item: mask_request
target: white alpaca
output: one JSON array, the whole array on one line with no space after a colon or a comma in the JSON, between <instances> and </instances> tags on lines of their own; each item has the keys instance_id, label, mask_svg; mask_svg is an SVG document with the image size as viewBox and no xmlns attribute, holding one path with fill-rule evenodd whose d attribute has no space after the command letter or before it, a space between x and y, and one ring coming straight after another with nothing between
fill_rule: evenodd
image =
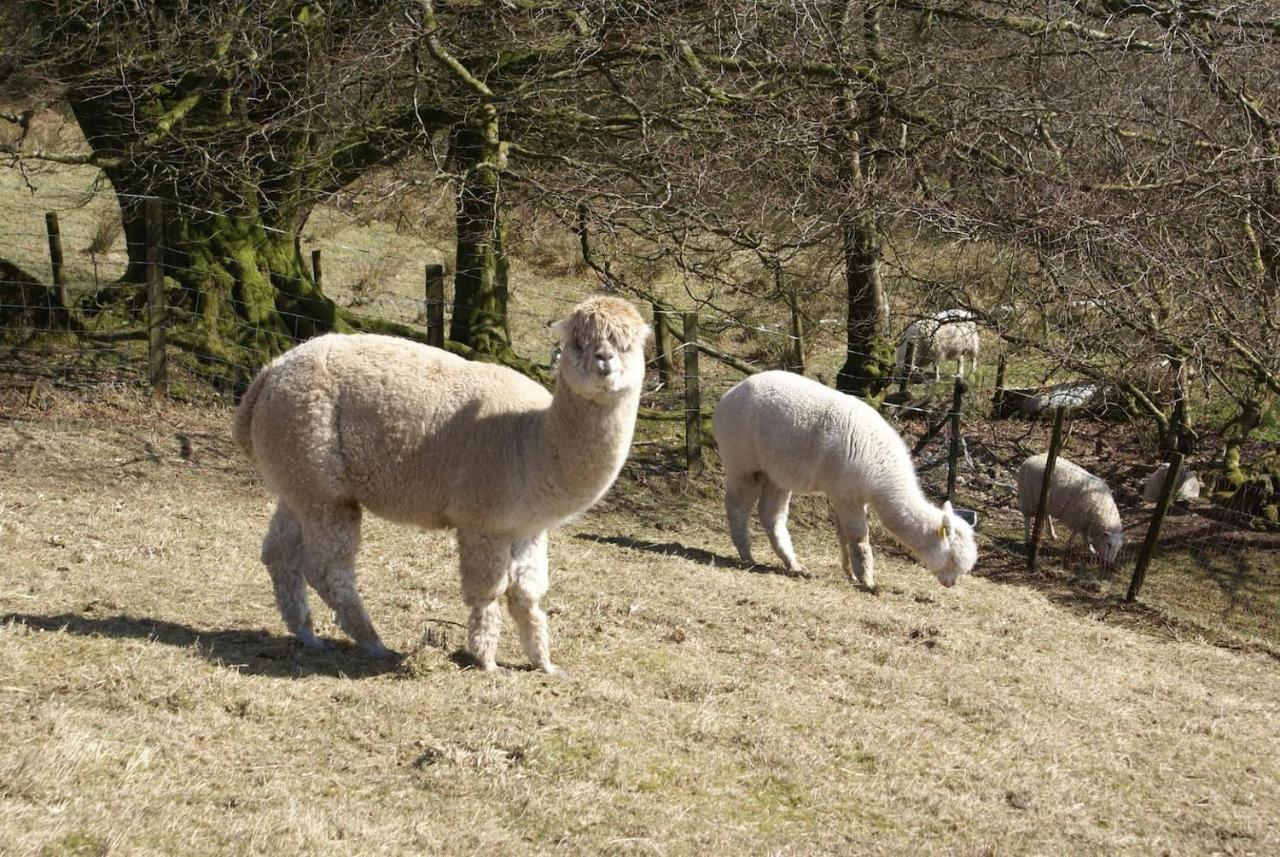
<instances>
[{"instance_id":1,"label":"white alpaca","mask_svg":"<svg viewBox=\"0 0 1280 857\"><path fill-rule=\"evenodd\" d=\"M1110 488L1105 481L1060 455L1056 460L1046 506L1048 536L1057 539L1053 521L1055 517L1073 531L1072 541L1081 536L1104 565L1113 565L1124 543L1123 525ZM1047 457L1046 452L1027 458L1016 473L1019 508L1024 517L1024 542L1030 545L1032 521L1036 513Z\"/></svg>"},{"instance_id":2,"label":"white alpaca","mask_svg":"<svg viewBox=\"0 0 1280 857\"><path fill-rule=\"evenodd\" d=\"M1174 489L1173 500L1185 501L1198 498L1201 492L1201 485L1195 473L1186 466L1179 469L1176 485ZM1170 465L1166 462L1162 464L1146 478L1144 484L1143 497L1146 502L1153 503L1157 502Z\"/></svg>"},{"instance_id":3,"label":"white alpaca","mask_svg":"<svg viewBox=\"0 0 1280 857\"><path fill-rule=\"evenodd\" d=\"M973 313L963 309L951 309L938 312L932 316L914 321L904 332L896 352L897 377L908 378L917 366L933 365L935 380L940 379L940 362L950 359L958 360L958 375L965 375L965 357L969 355L975 368L980 347L980 339ZM915 344L911 364L907 365L907 352L911 344Z\"/></svg>"},{"instance_id":4,"label":"white alpaca","mask_svg":"<svg viewBox=\"0 0 1280 857\"><path fill-rule=\"evenodd\" d=\"M793 373L773 371L756 374L734 386L723 396L714 413L713 428L725 470L727 515L733 542L743 561L752 562L748 524L752 508L759 502L759 516L774 550L789 570L800 570L786 525L791 493L825 492L834 511L845 574L874 590L873 559L868 537L867 508L871 509L893 535L925 564L943 585L950 587L974 566L978 554L972 527L953 513L948 502L940 510L923 496L907 446L895 431L875 410L860 400Z\"/></svg>"},{"instance_id":5,"label":"white alpaca","mask_svg":"<svg viewBox=\"0 0 1280 857\"><path fill-rule=\"evenodd\" d=\"M493 670L502 619L496 602L505 594L528 658L546 673L558 671L549 657L547 619L539 603L547 589L547 531L593 505L613 483L629 451L644 373L644 343L649 328L629 302L600 296L579 304L567 318L553 325L563 348L555 394L509 368L464 360L445 351L394 338L370 335L330 335L311 340L277 359L258 374L237 411L233 433L238 444L255 460L268 486L280 499L261 550L284 622L306 647L322 646L313 631L305 587L309 582L336 613L341 628L373 656L393 656L380 640L357 593L354 572L362 509L393 521L425 529L457 530L463 599L471 607L467 647L483 670Z\"/></svg>"}]
</instances>

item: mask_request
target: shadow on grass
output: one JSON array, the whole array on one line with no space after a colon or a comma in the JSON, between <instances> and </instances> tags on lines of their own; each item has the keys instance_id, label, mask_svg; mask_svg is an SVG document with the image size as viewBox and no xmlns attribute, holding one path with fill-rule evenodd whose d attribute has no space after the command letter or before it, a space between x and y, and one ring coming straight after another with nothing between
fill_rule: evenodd
<instances>
[{"instance_id":1,"label":"shadow on grass","mask_svg":"<svg viewBox=\"0 0 1280 857\"><path fill-rule=\"evenodd\" d=\"M286 678L317 676L364 678L394 672L399 668L397 662L372 659L350 643L336 642L331 649L320 651L307 650L292 636L245 630L203 631L170 621L125 615L96 617L70 613L51 615L8 613L0 617L0 624L20 624L35 630L70 633L78 636L146 640L195 651L211 663L238 670L242 674Z\"/></svg>"},{"instance_id":2,"label":"shadow on grass","mask_svg":"<svg viewBox=\"0 0 1280 857\"><path fill-rule=\"evenodd\" d=\"M699 564L738 569L760 574L765 574L797 578L810 578L812 575L805 571L791 571L779 566L747 563L735 558L719 554L699 548L686 546L676 542L649 542L625 536L609 536L587 533L577 533L574 538L598 543L615 545L664 556L678 556Z\"/></svg>"}]
</instances>

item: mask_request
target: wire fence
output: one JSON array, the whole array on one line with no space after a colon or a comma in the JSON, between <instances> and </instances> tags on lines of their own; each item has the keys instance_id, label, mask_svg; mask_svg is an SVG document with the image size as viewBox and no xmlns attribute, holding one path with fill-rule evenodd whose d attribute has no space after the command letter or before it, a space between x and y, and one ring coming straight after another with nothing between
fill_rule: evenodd
<instances>
[{"instance_id":1,"label":"wire fence","mask_svg":"<svg viewBox=\"0 0 1280 857\"><path fill-rule=\"evenodd\" d=\"M160 383L183 398L229 400L258 367L250 356L261 351L203 347L191 333L207 323L207 294L195 285L194 271L173 264L160 248L151 248L151 294L144 283L120 286L130 260L145 256L101 224L119 216L99 195L78 193L42 197L42 206L22 208L0 204L0 214L11 226L0 240L0 300L0 385L30 389L51 385L95 393L110 389L151 391ZM653 416L665 412L685 430L638 465L699 476L707 466L704 451L713 404L748 372L773 368L800 370L831 384L832 366L808 362L809 352L848 355L842 324L804 323L795 308L780 308L776 322L755 324L703 302L681 306L664 303L650 307L658 340L642 403ZM1001 353L993 385L902 371L895 376L883 409L910 445L926 492L981 516L997 547L1023 557L1014 475L1022 458L1047 448L1044 422L1033 422L1021 437L988 412L988 398L1000 414L1005 354ZM1208 500L1170 499L1166 515L1159 515L1130 488L1137 474L1118 471L1115 461L1079 448L1079 437L1063 448L1101 470L1116 490L1128 542L1115 568L1132 569L1148 532L1155 533L1145 561L1143 601L1177 606L1184 601L1177 586L1188 587L1229 623L1250 625L1260 605L1280 605L1280 537L1249 515L1230 513ZM360 317L404 325L442 345L449 301L441 253L421 245L417 262L398 264L395 288L363 286L359 273L375 271L386 252L352 244L318 241L299 246L312 265L294 275L273 273L272 285L303 294L320 286L346 310ZM551 284L523 283L508 301L509 323L537 364L551 365L553 340L546 326L578 302ZM248 303L231 294L232 317L212 320L226 340L253 344L269 338L277 351L332 324L301 306L276 303L271 324L254 323ZM1041 544L1046 563L1076 569L1096 569L1097 559L1084 539ZM743 342L765 342L773 363L751 362L740 356ZM235 271L243 259L205 251L203 260ZM156 347L164 351L164 381L158 381ZM169 338L157 344L157 328Z\"/></svg>"}]
</instances>

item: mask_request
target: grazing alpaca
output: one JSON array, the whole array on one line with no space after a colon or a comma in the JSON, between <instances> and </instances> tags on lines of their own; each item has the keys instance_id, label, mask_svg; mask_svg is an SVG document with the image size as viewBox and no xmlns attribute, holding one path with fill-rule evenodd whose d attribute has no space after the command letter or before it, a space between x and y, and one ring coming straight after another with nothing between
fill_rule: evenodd
<instances>
[{"instance_id":1,"label":"grazing alpaca","mask_svg":"<svg viewBox=\"0 0 1280 857\"><path fill-rule=\"evenodd\" d=\"M567 318L553 325L563 348L555 394L509 368L465 360L441 350L386 336L334 334L316 338L281 356L259 373L236 412L233 433L238 444L255 460L268 487L280 498L261 551L286 625L308 647L322 646L314 634L306 593L308 582L335 612L341 628L373 656L389 657L357 593L354 573L362 510L417 528L457 530L463 599L469 605L468 648L482 670L494 669L501 619L497 601L505 594L527 656L539 670L557 672L549 656L546 616L539 604L547 589L547 531L592 506L613 483L629 451L642 383L647 325L631 304L617 298L595 297L578 304Z\"/></svg>"},{"instance_id":2,"label":"grazing alpaca","mask_svg":"<svg viewBox=\"0 0 1280 857\"><path fill-rule=\"evenodd\" d=\"M1058 538L1052 519L1056 518L1073 531L1072 541L1078 536L1086 540L1090 549L1104 565L1113 565L1124 543L1123 526L1118 508L1106 482L1065 457L1057 457L1046 503L1047 528L1050 539ZM1030 545L1033 520L1035 516L1047 461L1047 452L1026 458L1016 474L1019 508L1024 517L1024 542Z\"/></svg>"},{"instance_id":3,"label":"grazing alpaca","mask_svg":"<svg viewBox=\"0 0 1280 857\"><path fill-rule=\"evenodd\" d=\"M725 470L726 508L732 539L743 561L752 562L748 523L752 507L759 501L759 516L774 549L789 570L800 570L785 523L792 492L824 492L833 506L845 573L874 590L873 559L868 537L867 508L872 509L890 532L925 564L943 585L950 587L976 564L977 550L972 528L952 512L949 502L939 510L923 496L907 446L889 424L866 403L790 372L772 371L751 376L726 392L714 412L713 429Z\"/></svg>"}]
</instances>

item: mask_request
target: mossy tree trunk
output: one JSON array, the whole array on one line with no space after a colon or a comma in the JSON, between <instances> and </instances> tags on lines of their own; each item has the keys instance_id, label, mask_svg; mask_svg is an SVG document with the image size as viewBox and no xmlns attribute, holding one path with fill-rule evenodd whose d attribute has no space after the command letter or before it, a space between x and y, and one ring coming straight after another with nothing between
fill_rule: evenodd
<instances>
[{"instance_id":1,"label":"mossy tree trunk","mask_svg":"<svg viewBox=\"0 0 1280 857\"><path fill-rule=\"evenodd\" d=\"M837 375L837 389L861 397L875 395L885 387L892 373L893 346L886 334L887 321L883 313L885 298L881 270L882 241L870 216L860 215L843 227L843 251L847 289L847 334L846 359Z\"/></svg>"},{"instance_id":2,"label":"mossy tree trunk","mask_svg":"<svg viewBox=\"0 0 1280 857\"><path fill-rule=\"evenodd\" d=\"M462 127L453 137L453 157L461 175L457 196L456 221L457 230L454 301L450 333L451 339L474 350L480 356L506 362L513 359L507 314L507 266L500 225L500 179L503 166L497 116L492 114L480 127Z\"/></svg>"}]
</instances>

